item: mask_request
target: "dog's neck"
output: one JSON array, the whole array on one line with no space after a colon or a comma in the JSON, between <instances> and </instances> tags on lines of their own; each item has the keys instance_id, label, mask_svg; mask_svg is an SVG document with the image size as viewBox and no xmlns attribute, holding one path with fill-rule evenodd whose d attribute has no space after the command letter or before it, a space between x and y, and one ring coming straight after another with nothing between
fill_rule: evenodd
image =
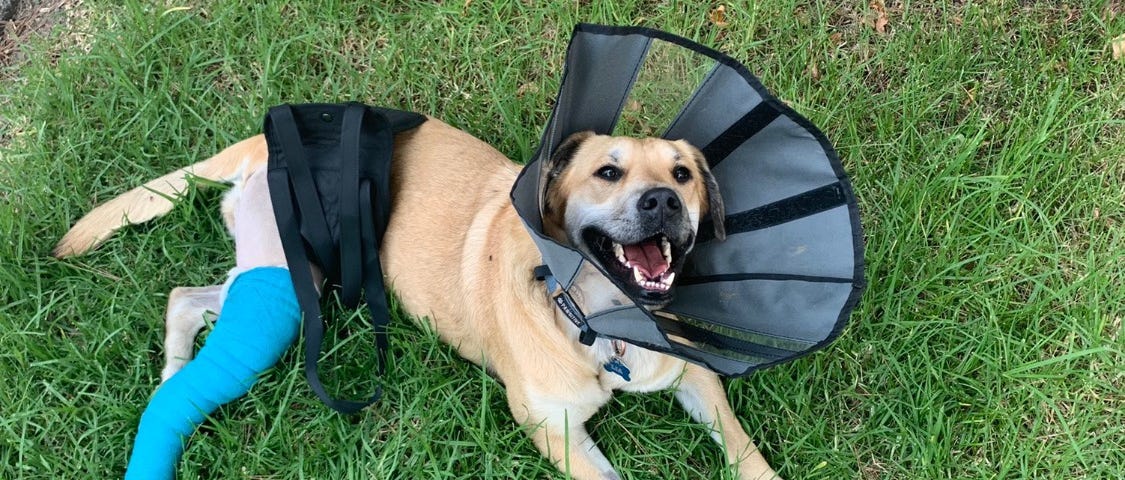
<instances>
[{"instance_id":1,"label":"dog's neck","mask_svg":"<svg viewBox=\"0 0 1125 480\"><path fill-rule=\"evenodd\" d=\"M556 326L580 355L584 356L599 366L599 370L603 373L607 371L623 378L628 377L629 369L624 360L626 352L630 350L625 342L601 337L597 338L592 345L587 346L580 341L581 330L560 309L555 306L549 288L544 288L545 295L554 313L554 318ZM561 244L573 248L577 248L569 240L562 225L561 215L545 214L542 219L544 232L550 237ZM595 302L595 304L603 304L607 301L587 297L607 292L601 292L595 289L591 292L574 291L570 292L576 299Z\"/></svg>"}]
</instances>

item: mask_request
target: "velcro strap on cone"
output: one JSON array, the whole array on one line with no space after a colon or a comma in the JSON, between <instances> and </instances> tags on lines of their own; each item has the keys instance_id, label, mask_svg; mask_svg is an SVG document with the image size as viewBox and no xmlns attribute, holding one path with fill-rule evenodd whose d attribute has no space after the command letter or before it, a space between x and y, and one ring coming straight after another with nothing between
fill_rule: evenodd
<instances>
[{"instance_id":1,"label":"velcro strap on cone","mask_svg":"<svg viewBox=\"0 0 1125 480\"><path fill-rule=\"evenodd\" d=\"M319 377L318 364L323 342L324 322L311 269L313 263L324 273L329 286L339 285L343 304L354 308L360 300L360 288L364 289L377 346L378 376L385 374L389 314L378 251L390 212L389 182L394 133L413 128L426 121L421 115L349 103L328 104L282 105L270 109L263 127L269 149L268 178L271 199L290 273L305 320L305 373L311 388L326 405L342 413L353 413L377 401L382 395L381 385L364 401L338 400L327 393Z\"/></svg>"}]
</instances>

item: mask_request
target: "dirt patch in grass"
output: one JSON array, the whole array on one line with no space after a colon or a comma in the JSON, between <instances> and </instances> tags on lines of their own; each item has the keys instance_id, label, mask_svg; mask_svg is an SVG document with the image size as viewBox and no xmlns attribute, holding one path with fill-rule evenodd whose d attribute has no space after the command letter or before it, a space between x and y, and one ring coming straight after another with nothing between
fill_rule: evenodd
<instances>
[{"instance_id":1,"label":"dirt patch in grass","mask_svg":"<svg viewBox=\"0 0 1125 480\"><path fill-rule=\"evenodd\" d=\"M0 7L8 7L0 9L0 14L9 15L9 19L0 17L0 68L17 64L23 58L21 47L31 38L48 33L54 25L67 19L67 13L83 2L80 0L0 0ZM0 78L8 76L0 71Z\"/></svg>"},{"instance_id":2,"label":"dirt patch in grass","mask_svg":"<svg viewBox=\"0 0 1125 480\"><path fill-rule=\"evenodd\" d=\"M0 0L0 82L8 83L22 81L21 69L28 59L31 51L29 44L37 39L47 37L55 27L74 29L76 19L82 18L82 0ZM0 116L0 148L9 147L17 136L23 131L23 120L16 112L8 110L11 98L0 94L0 111L10 112L10 115ZM56 47L68 47L80 42L85 38L85 34L78 31L72 31L62 36ZM44 54L57 58L59 49L53 46L43 50Z\"/></svg>"}]
</instances>

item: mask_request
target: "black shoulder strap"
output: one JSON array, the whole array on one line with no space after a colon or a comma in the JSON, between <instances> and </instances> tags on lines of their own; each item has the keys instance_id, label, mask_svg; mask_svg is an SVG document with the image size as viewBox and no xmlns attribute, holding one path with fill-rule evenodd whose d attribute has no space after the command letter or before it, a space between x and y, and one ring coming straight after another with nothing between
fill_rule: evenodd
<instances>
[{"instance_id":1,"label":"black shoulder strap","mask_svg":"<svg viewBox=\"0 0 1125 480\"><path fill-rule=\"evenodd\" d=\"M359 201L359 141L362 134L362 125L365 109L361 106L352 103L345 110L342 121L340 144L340 194L339 209L340 239L340 291L342 302L347 305L356 305L359 299L362 271ZM378 129L385 129L385 124L380 123ZM377 116L377 120L382 120L381 116Z\"/></svg>"},{"instance_id":2,"label":"black shoulder strap","mask_svg":"<svg viewBox=\"0 0 1125 480\"><path fill-rule=\"evenodd\" d=\"M390 166L395 132L415 127L426 120L420 115L381 109L372 109L357 103L346 104L341 120L337 150L323 158L308 159L291 107L286 105L272 108L266 120L267 142L274 141L280 149L277 156L271 147L268 177L271 197L283 246L300 305L305 316L305 370L309 385L325 404L342 413L353 413L377 401L382 395L381 385L365 402L334 399L325 390L318 374L318 362L323 343L324 323L307 253L310 249L332 285L337 279L343 304L353 307L359 303L361 285L364 290L376 339L379 377L385 373L389 312L378 251L390 212ZM337 186L339 201L334 204L319 201L325 193L318 190L310 162L331 166L338 174L338 184L320 187L326 189ZM333 242L328 217L338 219L339 243ZM375 147L367 149L365 158L361 158L361 141ZM323 209L332 205L339 211L329 216ZM388 120L385 112L395 112L394 120Z\"/></svg>"},{"instance_id":3,"label":"black shoulder strap","mask_svg":"<svg viewBox=\"0 0 1125 480\"><path fill-rule=\"evenodd\" d=\"M274 167L287 169L289 173L287 182L292 184L291 192L302 215L298 226L302 235L311 247L317 263L323 267L334 266L337 262L333 251L331 234L326 221L323 208L319 198L310 166L301 141L301 136L289 104L270 108L264 129L268 131L272 127L277 129L277 135L271 137L281 142L280 147L285 153L284 160L279 163L278 158L271 156L268 163ZM271 136L267 135L267 142ZM332 276L330 272L324 274Z\"/></svg>"}]
</instances>

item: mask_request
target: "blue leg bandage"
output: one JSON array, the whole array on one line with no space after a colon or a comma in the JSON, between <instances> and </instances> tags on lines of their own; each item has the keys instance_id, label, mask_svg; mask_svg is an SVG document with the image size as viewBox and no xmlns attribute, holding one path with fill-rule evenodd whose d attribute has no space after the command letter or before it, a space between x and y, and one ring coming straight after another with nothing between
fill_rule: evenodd
<instances>
[{"instance_id":1,"label":"blue leg bandage","mask_svg":"<svg viewBox=\"0 0 1125 480\"><path fill-rule=\"evenodd\" d=\"M286 269L278 267L258 267L240 274L230 286L217 322L197 356L157 390L142 416L125 476L126 480L139 479L171 479L184 449L184 443L204 419L221 405L243 396L257 380L258 375L275 364L297 336L301 315L289 273Z\"/></svg>"}]
</instances>

